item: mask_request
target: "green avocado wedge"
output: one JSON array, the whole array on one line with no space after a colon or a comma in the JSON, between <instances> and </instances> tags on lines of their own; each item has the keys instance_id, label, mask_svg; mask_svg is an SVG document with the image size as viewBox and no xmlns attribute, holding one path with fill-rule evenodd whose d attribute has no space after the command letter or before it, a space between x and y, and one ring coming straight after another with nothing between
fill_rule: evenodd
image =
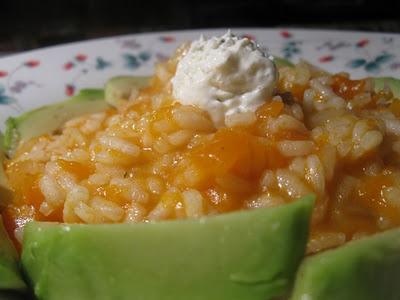
<instances>
[{"instance_id":1,"label":"green avocado wedge","mask_svg":"<svg viewBox=\"0 0 400 300\"><path fill-rule=\"evenodd\" d=\"M78 95L57 104L42 107L23 114L17 117L7 119L6 128L5 136L0 132L0 211L12 200L13 194L9 187L8 181L4 171L3 165L6 153L11 156L16 147L22 142L36 136L53 132L61 127L64 122L73 117L87 113L101 111L109 107L104 100L104 94L103 90L95 89L87 89L81 91ZM12 291L21 291L25 290L26 286L20 275L17 261L18 256L4 228L0 214L0 299L19 299L20 296L26 299L26 295L14 295Z\"/></svg>"},{"instance_id":2,"label":"green avocado wedge","mask_svg":"<svg viewBox=\"0 0 400 300\"><path fill-rule=\"evenodd\" d=\"M104 100L104 92L100 89L82 89L79 94L62 102L51 105L45 106L39 108L25 113L17 117L10 117L6 122L6 130L4 136L3 146L7 155L12 156L16 148L20 143L40 135L52 133L58 129L68 120L83 114L103 111L110 106Z\"/></svg>"},{"instance_id":3,"label":"green avocado wedge","mask_svg":"<svg viewBox=\"0 0 400 300\"><path fill-rule=\"evenodd\" d=\"M117 107L128 100L130 97L137 94L140 88L147 86L150 80L150 77L128 76L118 76L112 78L106 83L105 88L105 98L106 102L115 107Z\"/></svg>"},{"instance_id":4,"label":"green avocado wedge","mask_svg":"<svg viewBox=\"0 0 400 300\"><path fill-rule=\"evenodd\" d=\"M21 276L18 263L18 255L12 243L9 238L4 226L1 214L0 215L0 299L13 299L14 296L19 296L13 294L15 290L21 292L26 290L26 286ZM5 174L4 175L3 163L5 156L2 147L3 134L0 131L0 212L12 199L12 192L9 187L8 181Z\"/></svg>"},{"instance_id":5,"label":"green avocado wedge","mask_svg":"<svg viewBox=\"0 0 400 300\"><path fill-rule=\"evenodd\" d=\"M273 60L278 68L287 66L290 67L294 67L294 64L288 60L287 59L276 56L273 56Z\"/></svg>"},{"instance_id":6,"label":"green avocado wedge","mask_svg":"<svg viewBox=\"0 0 400 300\"><path fill-rule=\"evenodd\" d=\"M376 78L372 78L374 82L374 87L375 91L379 91L384 89L386 87L390 88L395 98L396 97L400 97L400 79L395 78L391 77L374 77ZM278 68L281 67L294 67L295 65L287 59L278 57L273 57L273 59Z\"/></svg>"},{"instance_id":7,"label":"green avocado wedge","mask_svg":"<svg viewBox=\"0 0 400 300\"><path fill-rule=\"evenodd\" d=\"M17 261L18 255L14 247L9 239L6 231L4 227L3 222L1 215L0 216L0 274L0 298L2 290L14 290L23 291L27 288L25 284L21 277L19 267Z\"/></svg>"},{"instance_id":8,"label":"green avocado wedge","mask_svg":"<svg viewBox=\"0 0 400 300\"><path fill-rule=\"evenodd\" d=\"M400 299L400 288L399 284L400 272L400 229L395 229L386 232L377 234L373 236L350 242L344 246L309 257L304 260L298 272L294 290L291 300L377 300L381 299L390 300L396 300Z\"/></svg>"},{"instance_id":9,"label":"green avocado wedge","mask_svg":"<svg viewBox=\"0 0 400 300\"><path fill-rule=\"evenodd\" d=\"M9 186L8 180L4 171L4 170L3 164L5 159L5 154L3 148L3 143L4 137L2 133L0 131L0 212L7 204L11 202L13 198L13 194Z\"/></svg>"},{"instance_id":10,"label":"green avocado wedge","mask_svg":"<svg viewBox=\"0 0 400 300\"><path fill-rule=\"evenodd\" d=\"M399 96L400 98L400 79L398 79L390 77L382 77L380 78L374 78L375 86L375 90L377 91L382 90L386 87L390 88L394 96L398 98Z\"/></svg>"},{"instance_id":11,"label":"green avocado wedge","mask_svg":"<svg viewBox=\"0 0 400 300\"><path fill-rule=\"evenodd\" d=\"M171 300L268 300L288 294L297 268L304 255L308 233L309 221L315 196L309 196L290 204L278 207L235 212L194 220L165 221L152 223L101 225L65 225L50 223L31 222L25 226L22 260L23 267L33 286L37 298L41 300L92 300L112 299Z\"/></svg>"}]
</instances>

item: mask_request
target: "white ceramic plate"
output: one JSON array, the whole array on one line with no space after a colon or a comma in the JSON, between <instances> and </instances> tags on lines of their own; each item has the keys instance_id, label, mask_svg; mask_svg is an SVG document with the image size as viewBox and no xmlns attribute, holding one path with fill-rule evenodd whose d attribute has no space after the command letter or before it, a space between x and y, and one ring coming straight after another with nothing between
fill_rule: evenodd
<instances>
[{"instance_id":1,"label":"white ceramic plate","mask_svg":"<svg viewBox=\"0 0 400 300\"><path fill-rule=\"evenodd\" d=\"M86 41L36 50L6 57L0 59L0 129L4 129L4 123L8 116L13 116L40 106L61 100L72 95L81 88L100 87L112 76L121 75L152 75L154 64L172 54L175 48L183 42L197 39L201 34L208 36L224 34L225 29L182 31L129 35ZM333 72L346 71L355 77L376 76L387 76L400 77L400 35L394 34L311 30L263 29L232 29L235 34L249 37L255 40L272 54L287 58L295 62L302 58Z\"/></svg>"}]
</instances>

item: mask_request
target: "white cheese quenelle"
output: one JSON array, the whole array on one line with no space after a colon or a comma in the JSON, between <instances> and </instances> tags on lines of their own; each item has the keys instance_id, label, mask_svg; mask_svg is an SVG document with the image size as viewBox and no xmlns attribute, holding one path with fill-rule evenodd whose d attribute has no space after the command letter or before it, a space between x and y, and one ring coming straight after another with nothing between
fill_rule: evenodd
<instances>
[{"instance_id":1,"label":"white cheese quenelle","mask_svg":"<svg viewBox=\"0 0 400 300\"><path fill-rule=\"evenodd\" d=\"M238 113L254 111L272 95L278 79L277 69L271 57L266 53L255 43L247 38L239 38L229 31L222 36L206 39L202 36L197 40L192 42L187 52L178 63L175 75L172 79L173 95L180 103L187 105L195 105L208 112L217 127L225 126L225 117Z\"/></svg>"}]
</instances>

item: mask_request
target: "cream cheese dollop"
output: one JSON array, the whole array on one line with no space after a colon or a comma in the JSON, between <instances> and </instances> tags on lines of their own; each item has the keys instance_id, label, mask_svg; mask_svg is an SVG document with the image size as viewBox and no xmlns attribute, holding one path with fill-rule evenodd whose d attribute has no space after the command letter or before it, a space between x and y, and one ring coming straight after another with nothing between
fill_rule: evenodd
<instances>
[{"instance_id":1,"label":"cream cheese dollop","mask_svg":"<svg viewBox=\"0 0 400 300\"><path fill-rule=\"evenodd\" d=\"M208 112L211 118L217 127L225 126L225 117L238 113L254 111L272 95L278 79L277 69L272 59L255 43L247 38L239 38L229 31L222 36L206 39L202 36L197 40L192 42L187 52L178 62L175 76L171 79L173 95L178 102L187 105L195 105Z\"/></svg>"}]
</instances>

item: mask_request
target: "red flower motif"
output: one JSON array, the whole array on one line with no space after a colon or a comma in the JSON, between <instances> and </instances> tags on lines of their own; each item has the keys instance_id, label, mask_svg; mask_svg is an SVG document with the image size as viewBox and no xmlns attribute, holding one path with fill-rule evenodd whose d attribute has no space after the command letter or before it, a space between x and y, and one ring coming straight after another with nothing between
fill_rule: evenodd
<instances>
[{"instance_id":1,"label":"red flower motif","mask_svg":"<svg viewBox=\"0 0 400 300\"><path fill-rule=\"evenodd\" d=\"M255 41L256 40L255 36L254 36L250 34L245 34L241 36L244 38L246 38L250 40Z\"/></svg>"},{"instance_id":2,"label":"red flower motif","mask_svg":"<svg viewBox=\"0 0 400 300\"><path fill-rule=\"evenodd\" d=\"M363 39L359 41L356 43L356 46L359 48L365 47L369 42L369 40L367 39Z\"/></svg>"},{"instance_id":3,"label":"red flower motif","mask_svg":"<svg viewBox=\"0 0 400 300\"><path fill-rule=\"evenodd\" d=\"M68 96L72 96L74 94L75 90L75 86L71 84L67 84L65 88L65 94Z\"/></svg>"},{"instance_id":4,"label":"red flower motif","mask_svg":"<svg viewBox=\"0 0 400 300\"><path fill-rule=\"evenodd\" d=\"M292 36L292 34L290 32L286 31L281 31L280 33L283 38L291 38Z\"/></svg>"},{"instance_id":5,"label":"red flower motif","mask_svg":"<svg viewBox=\"0 0 400 300\"><path fill-rule=\"evenodd\" d=\"M319 58L319 62L324 63L329 62L333 60L334 60L334 56L330 55L326 55L328 56L323 56Z\"/></svg>"},{"instance_id":6,"label":"red flower motif","mask_svg":"<svg viewBox=\"0 0 400 300\"><path fill-rule=\"evenodd\" d=\"M5 71L1 71L0 69L0 79L2 77L6 77L8 74L9 73Z\"/></svg>"},{"instance_id":7,"label":"red flower motif","mask_svg":"<svg viewBox=\"0 0 400 300\"><path fill-rule=\"evenodd\" d=\"M81 54L77 54L75 57L75 59L81 62L85 61L87 59L87 55Z\"/></svg>"},{"instance_id":8,"label":"red flower motif","mask_svg":"<svg viewBox=\"0 0 400 300\"><path fill-rule=\"evenodd\" d=\"M70 62L66 62L68 63L65 63L63 67L65 70L69 70L74 67L74 63Z\"/></svg>"},{"instance_id":9,"label":"red flower motif","mask_svg":"<svg viewBox=\"0 0 400 300\"><path fill-rule=\"evenodd\" d=\"M23 64L26 66L30 68L32 68L37 67L40 63L40 61L36 60L31 60L27 61Z\"/></svg>"},{"instance_id":10,"label":"red flower motif","mask_svg":"<svg viewBox=\"0 0 400 300\"><path fill-rule=\"evenodd\" d=\"M160 37L160 40L166 43L171 43L175 41L175 38L172 36L164 36Z\"/></svg>"}]
</instances>

